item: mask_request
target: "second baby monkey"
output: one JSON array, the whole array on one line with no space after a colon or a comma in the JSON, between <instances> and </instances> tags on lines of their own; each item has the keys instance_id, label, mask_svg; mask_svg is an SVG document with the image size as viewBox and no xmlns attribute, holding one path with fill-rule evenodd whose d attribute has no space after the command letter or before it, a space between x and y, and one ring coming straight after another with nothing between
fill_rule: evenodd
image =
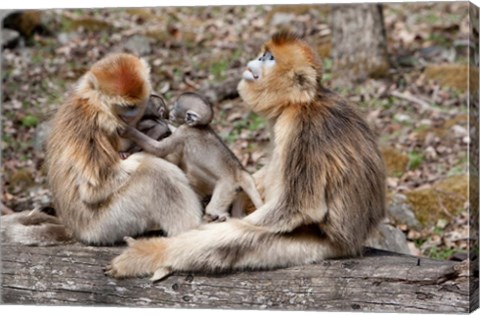
<instances>
[{"instance_id":1,"label":"second baby monkey","mask_svg":"<svg viewBox=\"0 0 480 315\"><path fill-rule=\"evenodd\" d=\"M250 197L256 208L260 207L263 203L252 176L245 170L240 162L209 125L213 118L213 110L209 102L196 93L184 93L175 102L170 112L170 121L180 125L172 135L161 141L156 141L132 127L121 130L121 136L131 140L146 151L160 157L164 157L173 153L180 155L179 166L186 174L193 188L201 197L212 196L205 210L205 220L210 221L225 221L229 216L229 208L236 200L242 189ZM234 205L235 212L234 216L240 215Z\"/></svg>"}]
</instances>

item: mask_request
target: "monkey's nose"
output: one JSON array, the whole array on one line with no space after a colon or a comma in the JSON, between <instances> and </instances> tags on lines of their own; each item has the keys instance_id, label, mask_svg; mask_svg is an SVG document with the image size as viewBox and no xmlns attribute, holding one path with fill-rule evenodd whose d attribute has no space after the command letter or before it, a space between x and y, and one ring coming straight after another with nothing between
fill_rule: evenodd
<instances>
[{"instance_id":1,"label":"monkey's nose","mask_svg":"<svg viewBox=\"0 0 480 315\"><path fill-rule=\"evenodd\" d=\"M255 80L259 78L259 76L249 67L247 67L247 71L249 71L252 75Z\"/></svg>"},{"instance_id":2,"label":"monkey's nose","mask_svg":"<svg viewBox=\"0 0 480 315\"><path fill-rule=\"evenodd\" d=\"M257 80L258 79L258 75L255 75L252 69L248 68L243 72L242 77L243 79L249 81Z\"/></svg>"}]
</instances>

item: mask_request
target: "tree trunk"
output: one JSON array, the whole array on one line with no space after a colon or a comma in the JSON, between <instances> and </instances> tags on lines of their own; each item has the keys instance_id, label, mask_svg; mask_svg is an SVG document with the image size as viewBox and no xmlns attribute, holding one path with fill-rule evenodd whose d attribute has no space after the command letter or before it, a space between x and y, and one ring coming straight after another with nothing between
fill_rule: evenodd
<instances>
[{"instance_id":1,"label":"tree trunk","mask_svg":"<svg viewBox=\"0 0 480 315\"><path fill-rule=\"evenodd\" d=\"M341 4L332 6L332 47L333 69L333 86L350 86L363 80L370 76L375 77L381 77L387 74L389 67L387 52L387 42L383 18L382 6L379 4L350 4L344 5Z\"/></svg>"},{"instance_id":2,"label":"tree trunk","mask_svg":"<svg viewBox=\"0 0 480 315\"><path fill-rule=\"evenodd\" d=\"M152 283L146 278L118 280L103 276L102 268L123 248L115 247L89 247L77 244L49 247L29 247L2 243L1 261L2 265L1 303L12 304L85 305L99 305L239 309L258 309L391 312L421 312L462 313L470 311L469 290L478 293L478 280L469 275L467 262L438 261L371 249L366 250L363 257L344 259L327 260L316 264L266 271L234 272L214 275L181 273L174 274L162 282Z\"/></svg>"}]
</instances>

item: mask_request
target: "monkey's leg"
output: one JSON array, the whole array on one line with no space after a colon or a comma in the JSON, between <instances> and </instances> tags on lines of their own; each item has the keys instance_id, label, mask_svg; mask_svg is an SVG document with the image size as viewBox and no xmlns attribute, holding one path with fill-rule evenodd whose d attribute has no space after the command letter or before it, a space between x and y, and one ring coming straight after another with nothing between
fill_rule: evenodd
<instances>
[{"instance_id":1,"label":"monkey's leg","mask_svg":"<svg viewBox=\"0 0 480 315\"><path fill-rule=\"evenodd\" d=\"M262 198L261 197L256 187L255 182L253 178L250 174L246 172L242 172L240 185L250 198L254 204L256 208L260 208L263 204Z\"/></svg>"},{"instance_id":2,"label":"monkey's leg","mask_svg":"<svg viewBox=\"0 0 480 315\"><path fill-rule=\"evenodd\" d=\"M226 220L229 216L228 210L234 199L237 194L236 185L233 180L228 179L224 179L217 182L214 189L211 199L205 210L205 214L207 221L215 221L217 220L221 222Z\"/></svg>"},{"instance_id":3,"label":"monkey's leg","mask_svg":"<svg viewBox=\"0 0 480 315\"><path fill-rule=\"evenodd\" d=\"M254 225L263 226L275 232L289 232L304 224L317 223L322 223L329 209L325 202L325 199L320 188L319 187L315 202L311 202L311 205L307 207L303 207L302 211L294 211L286 202L281 201L285 199L285 193L283 188L280 184L278 187L273 187L268 195L270 195L264 205L244 218L244 220ZM279 183L274 183L273 186L274 186Z\"/></svg>"},{"instance_id":4,"label":"monkey's leg","mask_svg":"<svg viewBox=\"0 0 480 315\"><path fill-rule=\"evenodd\" d=\"M242 218L245 216L246 212L247 202L248 204L250 202L250 198L248 196L245 192L242 192L237 195L232 205L231 214L232 219L233 218Z\"/></svg>"},{"instance_id":5,"label":"monkey's leg","mask_svg":"<svg viewBox=\"0 0 480 315\"><path fill-rule=\"evenodd\" d=\"M255 190L260 197L260 203L254 204L252 197L247 194L245 189L237 195L233 204L231 212L232 217L237 218L243 218L246 214L250 214L260 207L265 199L264 179L266 172L266 167L263 167L250 177L253 177Z\"/></svg>"},{"instance_id":6,"label":"monkey's leg","mask_svg":"<svg viewBox=\"0 0 480 315\"><path fill-rule=\"evenodd\" d=\"M255 172L252 176L254 180L257 191L260 193L262 201L263 200L265 200L265 189L264 182L267 171L267 167L265 166L262 167L262 168Z\"/></svg>"},{"instance_id":7,"label":"monkey's leg","mask_svg":"<svg viewBox=\"0 0 480 315\"><path fill-rule=\"evenodd\" d=\"M108 204L108 208L104 208L99 216L89 224L87 228L79 232L78 238L87 243L102 244L110 244L121 240L126 236L134 236L150 230L162 229L169 236L176 235L201 225L202 207L195 193L190 187L184 173L176 166L168 162L145 153L135 153L128 159L135 158L140 162L137 168L132 174L121 193Z\"/></svg>"},{"instance_id":8,"label":"monkey's leg","mask_svg":"<svg viewBox=\"0 0 480 315\"><path fill-rule=\"evenodd\" d=\"M160 238L136 241L107 267L106 273L111 276L120 278L151 274L160 269L162 274L164 270L177 271L191 271L214 272L242 269L268 269L313 263L328 258L341 256L344 252L328 240L312 232L300 232L285 234L273 233L266 229L248 224L242 220L233 219L226 222L205 225L172 238Z\"/></svg>"}]
</instances>

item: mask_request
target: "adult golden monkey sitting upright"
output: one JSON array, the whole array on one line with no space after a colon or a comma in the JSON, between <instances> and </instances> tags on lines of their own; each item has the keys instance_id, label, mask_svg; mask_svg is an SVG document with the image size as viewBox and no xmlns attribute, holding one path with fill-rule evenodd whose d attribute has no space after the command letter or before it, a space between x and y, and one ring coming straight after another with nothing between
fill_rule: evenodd
<instances>
[{"instance_id":1,"label":"adult golden monkey sitting upright","mask_svg":"<svg viewBox=\"0 0 480 315\"><path fill-rule=\"evenodd\" d=\"M385 215L385 186L384 166L371 130L355 109L339 96L321 86L321 65L312 48L303 40L289 33L279 33L266 43L258 58L249 62L238 87L241 97L253 111L266 118L271 128L272 151L269 162L256 175L258 188L264 192L265 204L254 212L240 220L233 219L223 223L208 224L174 237L135 241L129 238L129 248L107 266L107 274L116 277L136 276L154 273L153 280L159 279L175 271L196 271L215 272L236 269L273 268L312 263L327 258L358 255L366 238Z\"/></svg>"},{"instance_id":2,"label":"adult golden monkey sitting upright","mask_svg":"<svg viewBox=\"0 0 480 315\"><path fill-rule=\"evenodd\" d=\"M144 114L151 92L150 69L145 61L133 55L120 53L109 55L93 64L89 71L79 80L67 99L58 110L52 121L52 128L47 144L46 156L47 174L55 205L60 220L77 240L90 244L111 244L121 240L126 236L134 236L148 231L161 229L168 235L176 235L201 224L202 209L200 202L191 188L185 175L178 167L166 161L145 153L136 153L123 160L119 155L132 144L118 135L117 130L120 126L130 125L134 127Z\"/></svg>"}]
</instances>

